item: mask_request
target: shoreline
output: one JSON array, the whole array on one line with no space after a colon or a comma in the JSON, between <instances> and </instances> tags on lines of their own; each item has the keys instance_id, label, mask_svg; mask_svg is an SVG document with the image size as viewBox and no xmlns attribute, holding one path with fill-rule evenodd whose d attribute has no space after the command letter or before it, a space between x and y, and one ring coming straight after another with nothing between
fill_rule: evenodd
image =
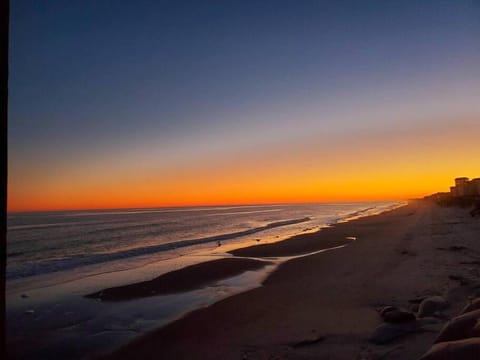
<instances>
[{"instance_id":1,"label":"shoreline","mask_svg":"<svg viewBox=\"0 0 480 360\"><path fill-rule=\"evenodd\" d=\"M295 235L284 240L272 243L253 245L229 251L229 253L235 256L259 258L282 257L291 257L300 255L304 255L324 249L332 248L347 245L352 242L354 237L346 234L335 236L333 239L329 234L338 224L323 228L315 232Z\"/></svg>"},{"instance_id":2,"label":"shoreline","mask_svg":"<svg viewBox=\"0 0 480 360\"><path fill-rule=\"evenodd\" d=\"M228 358L262 359L268 356L283 358L315 358L321 356L332 356L336 359L352 359L363 351L382 352L378 347L368 345L367 338L380 322L374 307L387 304L408 305L408 299L427 294L443 294L456 297L449 311L457 310L460 299L466 300L468 291L447 275L452 269L443 265L450 262L453 256L466 255L436 249L441 243L446 248L454 239L454 232L450 231L435 244L430 227L453 226L467 235L464 242L467 249L475 246L471 241L480 227L457 209L441 209L428 202L417 201L377 215L369 216L332 226L311 234L302 234L277 243L259 245L231 251L232 254L264 258L296 254L302 249L313 249L323 241L344 241L348 237L356 237L348 246L339 251L307 255L284 262L263 282L263 286L224 299L206 308L193 311L176 321L140 337L102 358L129 358L136 357L195 358L195 354L202 354L201 358L213 359ZM425 352L435 334L431 333L415 334L409 346L395 352L395 359L415 358ZM314 344L317 339L320 344L297 348L290 345L305 342ZM446 221L450 217L460 217L462 221ZM475 229L467 234L461 226Z\"/></svg>"},{"instance_id":3,"label":"shoreline","mask_svg":"<svg viewBox=\"0 0 480 360\"><path fill-rule=\"evenodd\" d=\"M38 283L55 285L57 275L62 274L62 282L67 278L71 281L107 272L128 270L132 268L141 267L155 261L160 261L172 259L192 253L218 252L215 244L220 243L227 246L222 246L221 254L237 248L246 247L259 241L266 242L272 242L281 241L297 234L308 231L315 231L330 224L326 221L313 221L309 228L302 228L301 224L312 219L304 213L301 217L294 214L281 219L267 221L267 223L245 230L206 235L195 239L187 237L178 241L169 242L113 252L102 253L68 259L58 259L39 263L35 269L19 267L14 261L7 266L7 292L12 288L20 287L25 283ZM392 207L399 206L399 203L372 203L365 203L371 207L340 215L335 221L348 221L359 216L367 216L387 210ZM293 231L290 226L294 226Z\"/></svg>"},{"instance_id":4,"label":"shoreline","mask_svg":"<svg viewBox=\"0 0 480 360\"><path fill-rule=\"evenodd\" d=\"M6 286L6 294L30 291L47 287L53 287L64 283L80 281L105 274L119 272L128 272L132 270L148 267L152 264L160 262L174 262L178 259L192 255L208 256L212 255L226 257L233 255L233 251L256 246L257 245L277 243L299 236L316 233L335 224L347 222L360 218L377 215L405 205L399 201L378 209L371 207L356 211L342 216L333 223L328 223L310 228L300 229L293 233L284 234L279 237L271 234L257 235L261 238L255 237L256 231L248 230L247 239L241 240L231 239L234 241L222 243L222 248L216 246L212 247L202 243L196 244L197 248L192 248L190 252L184 253L176 253L176 248L170 251L142 255L125 260L136 264L127 266L123 264L125 259L120 259L109 262L112 268L102 269L103 263L94 263L81 267L60 271L47 272L32 276L14 278L7 281ZM276 256L292 256L314 252L320 248L315 248L281 254ZM274 222L274 224L288 223L295 224L299 223L298 219ZM272 230L278 226L262 226L268 230ZM61 274L60 281L57 277ZM166 273L162 269L161 274ZM184 266L193 265L188 263Z\"/></svg>"},{"instance_id":5,"label":"shoreline","mask_svg":"<svg viewBox=\"0 0 480 360\"><path fill-rule=\"evenodd\" d=\"M399 205L392 209L386 210L378 214L357 217L323 227L313 232L301 233L288 237L282 240L269 243L257 244L235 248L226 252L225 256L232 255L224 258L202 262L164 273L150 280L137 282L130 284L106 288L84 296L87 298L115 302L151 296L162 295L186 292L210 285L219 280L230 278L250 270L256 270L273 263L267 260L276 260L280 264L295 257L309 256L315 253L340 248L349 244L355 240L355 236L348 236L348 231L332 239L331 232L336 226L358 220L387 213L408 205Z\"/></svg>"}]
</instances>

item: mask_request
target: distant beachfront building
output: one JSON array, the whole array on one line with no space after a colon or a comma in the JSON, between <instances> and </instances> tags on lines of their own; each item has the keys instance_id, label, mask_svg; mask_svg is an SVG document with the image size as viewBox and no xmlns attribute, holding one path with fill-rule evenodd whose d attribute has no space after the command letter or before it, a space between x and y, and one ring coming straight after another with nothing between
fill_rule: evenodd
<instances>
[{"instance_id":1,"label":"distant beachfront building","mask_svg":"<svg viewBox=\"0 0 480 360\"><path fill-rule=\"evenodd\" d=\"M469 181L470 180L466 177L460 177L455 179L456 196L462 196L466 195L467 191L467 185Z\"/></svg>"},{"instance_id":2,"label":"distant beachfront building","mask_svg":"<svg viewBox=\"0 0 480 360\"><path fill-rule=\"evenodd\" d=\"M457 177L459 178L455 178L455 185L457 186L461 186L467 183L468 183L469 179L468 177Z\"/></svg>"},{"instance_id":3,"label":"distant beachfront building","mask_svg":"<svg viewBox=\"0 0 480 360\"><path fill-rule=\"evenodd\" d=\"M470 180L466 177L460 177L455 179L455 186L450 187L450 195L454 197L473 196L480 196L480 178L477 178Z\"/></svg>"},{"instance_id":4,"label":"distant beachfront building","mask_svg":"<svg viewBox=\"0 0 480 360\"><path fill-rule=\"evenodd\" d=\"M429 199L434 201L441 206L455 206L468 207L473 205L477 208L480 215L480 205L480 178L477 178L470 180L466 177L459 177L455 179L455 186L451 186L449 192L438 192L434 194L426 196L425 199Z\"/></svg>"},{"instance_id":5,"label":"distant beachfront building","mask_svg":"<svg viewBox=\"0 0 480 360\"><path fill-rule=\"evenodd\" d=\"M480 195L480 178L475 178L470 181L472 188L476 195Z\"/></svg>"}]
</instances>

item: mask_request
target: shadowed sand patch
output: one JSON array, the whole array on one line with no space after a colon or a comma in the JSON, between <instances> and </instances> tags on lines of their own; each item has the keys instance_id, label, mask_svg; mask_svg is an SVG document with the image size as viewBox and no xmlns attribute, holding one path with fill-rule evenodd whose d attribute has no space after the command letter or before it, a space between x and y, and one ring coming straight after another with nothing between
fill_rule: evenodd
<instances>
[{"instance_id":1,"label":"shadowed sand patch","mask_svg":"<svg viewBox=\"0 0 480 360\"><path fill-rule=\"evenodd\" d=\"M85 296L91 298L99 299L103 301L120 301L129 300L152 296L184 292L200 288L210 283L223 279L235 276L247 271L259 269L269 264L269 262L251 259L233 258L225 258L197 264L186 267L182 269L169 272L151 280L117 287L109 288Z\"/></svg>"}]
</instances>

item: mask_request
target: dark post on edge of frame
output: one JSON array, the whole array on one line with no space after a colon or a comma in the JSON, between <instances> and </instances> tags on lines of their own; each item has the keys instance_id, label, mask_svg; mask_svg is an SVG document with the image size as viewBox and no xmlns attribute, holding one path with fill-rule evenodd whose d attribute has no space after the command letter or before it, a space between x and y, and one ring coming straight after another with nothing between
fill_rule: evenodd
<instances>
[{"instance_id":1,"label":"dark post on edge of frame","mask_svg":"<svg viewBox=\"0 0 480 360\"><path fill-rule=\"evenodd\" d=\"M0 122L1 129L0 131L2 151L1 172L1 194L0 198L2 202L1 211L1 227L0 231L2 244L0 248L2 261L1 272L1 283L3 294L5 294L6 256L6 242L7 220L7 184L8 140L8 127L7 123L8 111L8 71L9 27L9 0L1 0L0 5L1 47L1 70L2 68L1 81ZM2 301L1 324L2 324L0 337L1 345L1 349L5 357L6 354L5 329L5 296L1 296Z\"/></svg>"}]
</instances>

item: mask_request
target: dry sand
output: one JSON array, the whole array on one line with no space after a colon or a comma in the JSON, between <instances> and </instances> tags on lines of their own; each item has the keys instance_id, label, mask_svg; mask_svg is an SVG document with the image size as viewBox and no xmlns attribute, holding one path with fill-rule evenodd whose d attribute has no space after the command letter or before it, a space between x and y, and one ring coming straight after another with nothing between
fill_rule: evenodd
<instances>
[{"instance_id":1,"label":"dry sand","mask_svg":"<svg viewBox=\"0 0 480 360\"><path fill-rule=\"evenodd\" d=\"M445 312L447 317L458 313L468 296L479 290L480 232L480 219L471 218L466 209L441 208L429 202L417 201L406 206L383 214L336 225L307 237L234 252L246 256L275 256L298 252L299 246L310 250L322 248L324 242L344 242L346 237L354 236L358 239L341 249L294 259L283 264L258 288L226 299L206 308L195 311L175 322L137 339L108 356L112 358L177 359L414 359L422 355L430 346L437 335L435 331L410 334L386 345L374 345L366 341L381 320L375 308L384 305L409 306L409 300L427 295L438 294L446 297L452 304Z\"/></svg>"}]
</instances>

